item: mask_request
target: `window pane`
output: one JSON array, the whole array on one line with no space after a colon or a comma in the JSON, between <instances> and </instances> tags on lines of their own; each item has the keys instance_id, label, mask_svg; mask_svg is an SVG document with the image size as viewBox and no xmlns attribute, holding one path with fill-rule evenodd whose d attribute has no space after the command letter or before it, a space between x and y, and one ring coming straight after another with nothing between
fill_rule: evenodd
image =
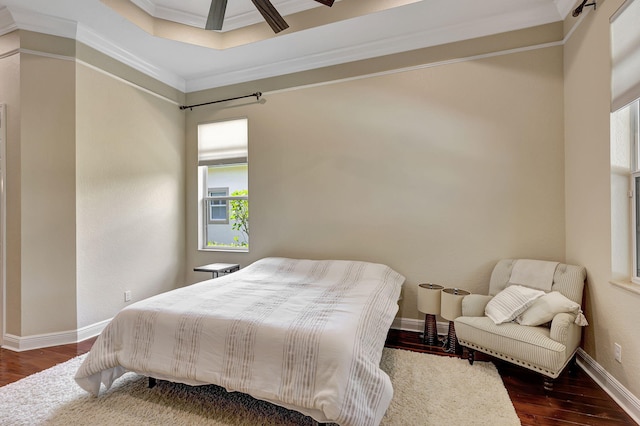
<instances>
[{"instance_id":1,"label":"window pane","mask_svg":"<svg viewBox=\"0 0 640 426\"><path fill-rule=\"evenodd\" d=\"M227 213L226 204L219 205L224 202L214 200L211 201L210 218L212 221L221 220L227 220Z\"/></svg>"}]
</instances>

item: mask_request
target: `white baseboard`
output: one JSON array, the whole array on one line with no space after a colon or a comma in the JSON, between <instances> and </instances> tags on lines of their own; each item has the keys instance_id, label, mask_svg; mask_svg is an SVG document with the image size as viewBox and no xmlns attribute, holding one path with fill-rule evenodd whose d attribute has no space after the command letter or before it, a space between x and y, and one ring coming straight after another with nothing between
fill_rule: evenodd
<instances>
[{"instance_id":1,"label":"white baseboard","mask_svg":"<svg viewBox=\"0 0 640 426\"><path fill-rule=\"evenodd\" d=\"M89 338L96 336L102 332L102 331L111 320L111 318L97 323L83 327L79 329L56 333L51 333L28 336L17 336L10 334L6 334L3 338L3 343L2 348L18 352L48 347L80 342Z\"/></svg>"},{"instance_id":2,"label":"white baseboard","mask_svg":"<svg viewBox=\"0 0 640 426\"><path fill-rule=\"evenodd\" d=\"M592 358L580 347L577 352L578 357L577 362L580 367L608 394L612 397L612 398L628 415L632 417L635 422L640 425L640 400L636 397Z\"/></svg>"}]
</instances>

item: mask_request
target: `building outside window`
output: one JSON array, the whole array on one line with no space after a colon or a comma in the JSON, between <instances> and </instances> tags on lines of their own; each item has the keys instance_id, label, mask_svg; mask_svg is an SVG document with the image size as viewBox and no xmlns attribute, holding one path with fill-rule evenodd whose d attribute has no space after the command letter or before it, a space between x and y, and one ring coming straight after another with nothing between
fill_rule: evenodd
<instances>
[{"instance_id":1,"label":"building outside window","mask_svg":"<svg viewBox=\"0 0 640 426\"><path fill-rule=\"evenodd\" d=\"M248 123L246 118L201 124L198 127L198 143L199 225L199 249L208 250L249 251L248 180Z\"/></svg>"}]
</instances>

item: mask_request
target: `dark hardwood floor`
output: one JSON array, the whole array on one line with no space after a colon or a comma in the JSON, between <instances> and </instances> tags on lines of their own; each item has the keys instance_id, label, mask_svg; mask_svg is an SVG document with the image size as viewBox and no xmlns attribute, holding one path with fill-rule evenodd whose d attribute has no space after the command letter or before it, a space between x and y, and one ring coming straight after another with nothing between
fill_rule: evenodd
<instances>
[{"instance_id":1,"label":"dark hardwood floor","mask_svg":"<svg viewBox=\"0 0 640 426\"><path fill-rule=\"evenodd\" d=\"M545 393L542 386L542 377L528 370L477 353L476 361L493 361L499 371L523 426L546 425L574 426L578 425L617 426L637 424L581 369L576 368L576 374L572 376L565 371L556 381L552 392ZM92 338L80 343L21 352L14 352L0 348L0 387L58 364L88 351L96 338ZM422 344L418 333L390 330L386 345L390 347L446 356L451 356L438 347L432 347Z\"/></svg>"},{"instance_id":2,"label":"dark hardwood floor","mask_svg":"<svg viewBox=\"0 0 640 426\"><path fill-rule=\"evenodd\" d=\"M0 348L0 386L3 386L66 361L89 351L93 344L96 338L92 338L79 343L20 352L16 352Z\"/></svg>"}]
</instances>

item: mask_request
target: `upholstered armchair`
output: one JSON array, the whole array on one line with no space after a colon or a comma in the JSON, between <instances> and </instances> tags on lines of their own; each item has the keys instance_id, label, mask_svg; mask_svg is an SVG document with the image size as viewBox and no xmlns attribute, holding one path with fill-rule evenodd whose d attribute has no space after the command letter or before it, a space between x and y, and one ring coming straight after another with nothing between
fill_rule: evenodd
<instances>
[{"instance_id":1,"label":"upholstered armchair","mask_svg":"<svg viewBox=\"0 0 640 426\"><path fill-rule=\"evenodd\" d=\"M581 327L587 324L581 309L583 291L586 275L585 267L543 261L504 259L497 263L490 278L489 295L470 294L462 300L462 316L455 319L455 331L460 344L468 349L469 361L472 365L476 350L540 373L544 376L544 388L551 391L555 380L569 363L575 363L575 354L581 340Z\"/></svg>"}]
</instances>

